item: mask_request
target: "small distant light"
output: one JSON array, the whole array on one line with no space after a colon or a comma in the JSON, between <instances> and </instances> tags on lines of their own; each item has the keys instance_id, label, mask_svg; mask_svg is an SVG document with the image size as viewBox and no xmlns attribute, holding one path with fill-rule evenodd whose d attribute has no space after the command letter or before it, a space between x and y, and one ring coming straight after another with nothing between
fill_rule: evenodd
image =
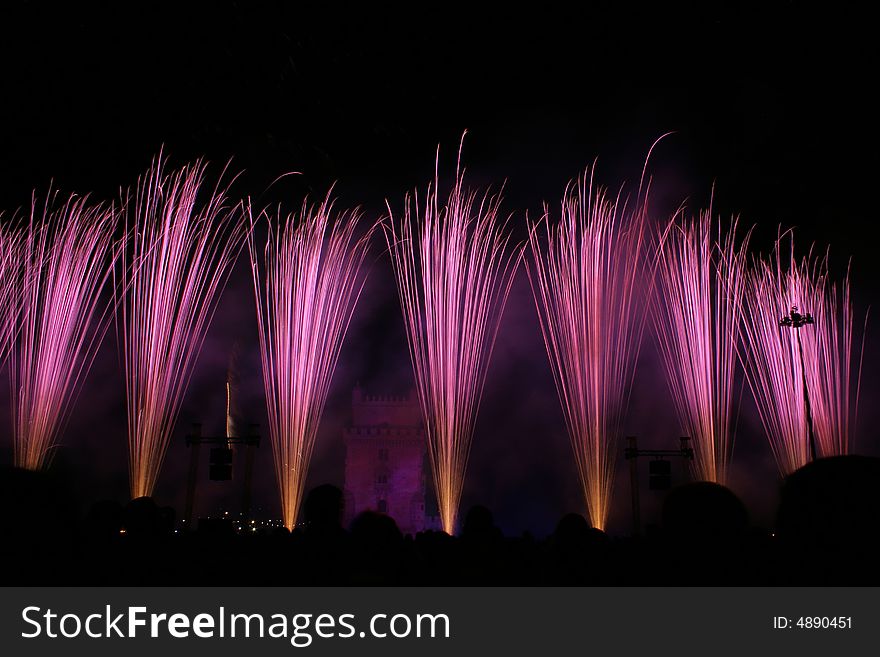
<instances>
[{"instance_id":1,"label":"small distant light","mask_svg":"<svg viewBox=\"0 0 880 657\"><path fill-rule=\"evenodd\" d=\"M119 531L120 534L126 534L126 530L125 528L121 528Z\"/></svg>"}]
</instances>

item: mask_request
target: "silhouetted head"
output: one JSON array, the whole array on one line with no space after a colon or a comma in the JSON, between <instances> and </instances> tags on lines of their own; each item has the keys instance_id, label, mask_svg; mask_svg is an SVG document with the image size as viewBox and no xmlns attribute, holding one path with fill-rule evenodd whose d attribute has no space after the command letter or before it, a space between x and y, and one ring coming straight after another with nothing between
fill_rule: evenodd
<instances>
[{"instance_id":1,"label":"silhouetted head","mask_svg":"<svg viewBox=\"0 0 880 657\"><path fill-rule=\"evenodd\" d=\"M0 584L12 583L29 585L62 583L70 573L71 541L77 521L75 508L67 481L53 472L37 472L11 467L2 467L0 471L0 513L3 519L4 533L0 545L0 560L9 566L0 574Z\"/></svg>"},{"instance_id":2,"label":"silhouetted head","mask_svg":"<svg viewBox=\"0 0 880 657\"><path fill-rule=\"evenodd\" d=\"M49 473L32 471L11 467L5 467L0 470L0 509L5 529L4 540L0 541L0 555L7 564L15 563L19 571L18 575L34 572L29 564L39 564L44 573L54 567L66 550L66 542L70 536L76 520L68 492L63 483ZM7 577L0 577L0 581L5 581Z\"/></svg>"},{"instance_id":3,"label":"silhouetted head","mask_svg":"<svg viewBox=\"0 0 880 657\"><path fill-rule=\"evenodd\" d=\"M420 549L432 551L442 551L450 549L455 543L456 539L452 536L441 530L425 530L416 534L415 538L415 542Z\"/></svg>"},{"instance_id":4,"label":"silhouetted head","mask_svg":"<svg viewBox=\"0 0 880 657\"><path fill-rule=\"evenodd\" d=\"M309 530L324 530L341 528L345 504L342 490L335 486L328 484L324 484L313 489L308 493L304 505L304 516Z\"/></svg>"},{"instance_id":5,"label":"silhouetted head","mask_svg":"<svg viewBox=\"0 0 880 657\"><path fill-rule=\"evenodd\" d=\"M57 531L59 524L65 524L71 513L66 492L56 477L46 473L11 467L0 468L0 503L4 520L21 533L27 531L38 532L45 528L52 532Z\"/></svg>"},{"instance_id":6,"label":"silhouetted head","mask_svg":"<svg viewBox=\"0 0 880 657\"><path fill-rule=\"evenodd\" d=\"M840 550L874 554L880 547L880 459L860 456L840 456L818 460L808 464L792 474L785 480L781 493L781 500L777 518L780 537L788 543L825 550Z\"/></svg>"},{"instance_id":7,"label":"silhouetted head","mask_svg":"<svg viewBox=\"0 0 880 657\"><path fill-rule=\"evenodd\" d=\"M606 533L590 526L589 522L579 514L571 513L566 515L560 520L552 537L553 543L556 549L568 552L575 552L585 557L590 556L595 556L603 549L608 547L609 538Z\"/></svg>"},{"instance_id":8,"label":"silhouetted head","mask_svg":"<svg viewBox=\"0 0 880 657\"><path fill-rule=\"evenodd\" d=\"M370 511L364 511L353 520L351 527L351 534L352 538L359 548L373 553L397 550L402 544L402 535L393 518L387 515Z\"/></svg>"},{"instance_id":9,"label":"silhouetted head","mask_svg":"<svg viewBox=\"0 0 880 657\"><path fill-rule=\"evenodd\" d=\"M91 536L95 538L111 538L119 535L119 531L123 525L123 510L120 504L114 500L102 500L92 505L87 515L85 525L86 532Z\"/></svg>"},{"instance_id":10,"label":"silhouetted head","mask_svg":"<svg viewBox=\"0 0 880 657\"><path fill-rule=\"evenodd\" d=\"M589 532L591 528L590 524L582 515L574 513L569 513L561 518L554 532L554 536L557 540L565 542L583 540Z\"/></svg>"},{"instance_id":11,"label":"silhouetted head","mask_svg":"<svg viewBox=\"0 0 880 657\"><path fill-rule=\"evenodd\" d=\"M132 539L153 538L165 532L165 526L159 508L151 497L140 497L132 500L127 504L123 512L123 526L128 537Z\"/></svg>"},{"instance_id":12,"label":"silhouetted head","mask_svg":"<svg viewBox=\"0 0 880 657\"><path fill-rule=\"evenodd\" d=\"M285 541L291 537L291 532L285 527L282 526L273 528L270 535L274 539L278 541Z\"/></svg>"},{"instance_id":13,"label":"silhouetted head","mask_svg":"<svg viewBox=\"0 0 880 657\"><path fill-rule=\"evenodd\" d=\"M674 537L689 539L727 539L744 535L748 527L748 514L744 505L734 493L724 486L709 482L695 482L680 486L670 491L663 504L662 521L664 530Z\"/></svg>"},{"instance_id":14,"label":"silhouetted head","mask_svg":"<svg viewBox=\"0 0 880 657\"><path fill-rule=\"evenodd\" d=\"M495 532L495 526L492 512L487 507L480 505L475 505L471 507L466 515L462 531L462 537L477 537L489 535Z\"/></svg>"}]
</instances>

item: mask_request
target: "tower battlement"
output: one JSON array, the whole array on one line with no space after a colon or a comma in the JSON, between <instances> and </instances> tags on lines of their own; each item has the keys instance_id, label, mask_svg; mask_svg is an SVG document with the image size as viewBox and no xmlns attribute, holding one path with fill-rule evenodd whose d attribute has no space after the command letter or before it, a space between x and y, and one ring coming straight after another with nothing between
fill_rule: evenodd
<instances>
[{"instance_id":1,"label":"tower battlement","mask_svg":"<svg viewBox=\"0 0 880 657\"><path fill-rule=\"evenodd\" d=\"M387 426L404 427L417 427L422 425L422 417L417 395L415 390L411 390L406 396L386 395L372 395L365 393L361 387L357 385L352 394L352 426L359 427Z\"/></svg>"}]
</instances>

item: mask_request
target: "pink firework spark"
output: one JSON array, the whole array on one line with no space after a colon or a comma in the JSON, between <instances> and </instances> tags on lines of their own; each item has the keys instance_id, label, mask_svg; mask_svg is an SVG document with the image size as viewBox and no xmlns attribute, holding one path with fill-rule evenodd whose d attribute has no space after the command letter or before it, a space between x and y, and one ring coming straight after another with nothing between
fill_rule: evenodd
<instances>
[{"instance_id":1,"label":"pink firework spark","mask_svg":"<svg viewBox=\"0 0 880 657\"><path fill-rule=\"evenodd\" d=\"M285 527L292 530L297 518L315 440L343 340L365 280L362 264L368 252L373 228L358 238L357 231L361 216L359 211L335 212L329 196L318 206L305 204L298 215L268 217L269 233L261 261L252 232L248 242L255 291L264 381L271 441ZM249 208L252 227L255 219Z\"/></svg>"},{"instance_id":2,"label":"pink firework spark","mask_svg":"<svg viewBox=\"0 0 880 657\"><path fill-rule=\"evenodd\" d=\"M16 465L31 470L41 469L47 465L81 383L106 332L112 312L112 302L101 300L103 288L110 278L113 266L112 247L115 214L112 208L99 205L89 206L86 198L71 197L56 210L51 209L54 195L50 195L40 211L32 200L30 219L18 248L19 266L15 273L18 331L10 333L10 375L14 418L13 433Z\"/></svg>"},{"instance_id":3,"label":"pink firework spark","mask_svg":"<svg viewBox=\"0 0 880 657\"><path fill-rule=\"evenodd\" d=\"M735 237L736 220L723 235L720 223L714 228L710 207L695 220L673 221L667 229L658 248L656 276L657 286L653 307L656 333L675 408L682 426L694 442L696 474L700 479L724 484L733 445L731 425L734 382L737 362L737 340L746 280L746 252L749 234L737 245Z\"/></svg>"},{"instance_id":4,"label":"pink firework spark","mask_svg":"<svg viewBox=\"0 0 880 657\"><path fill-rule=\"evenodd\" d=\"M20 325L19 320L20 304L17 298L18 290L18 274L21 263L21 248L24 236L24 232L14 223L7 225L0 223L0 314L0 360L0 366L5 364L8 353ZM4 219L0 213L0 220Z\"/></svg>"},{"instance_id":5,"label":"pink firework spark","mask_svg":"<svg viewBox=\"0 0 880 657\"><path fill-rule=\"evenodd\" d=\"M816 258L811 253L799 260L795 257L793 237L790 241L788 257L783 259L781 237L770 259L756 261L747 291L745 309L742 325L743 343L742 358L760 417L781 473L788 474L806 464L812 458L804 386L805 379L818 457L848 453L851 435L851 426L856 414L861 365L855 363L852 347L853 315L848 276L838 285L830 280L827 258ZM814 324L795 329L780 327L780 321L793 307L816 318Z\"/></svg>"},{"instance_id":6,"label":"pink firework spark","mask_svg":"<svg viewBox=\"0 0 880 657\"><path fill-rule=\"evenodd\" d=\"M150 496L154 489L188 382L220 295L245 240L246 223L240 209L228 206L225 187L205 188L206 163L201 161L165 175L161 153L125 204L127 243L122 251L117 286L119 312L117 325L126 379L131 497Z\"/></svg>"},{"instance_id":7,"label":"pink firework spark","mask_svg":"<svg viewBox=\"0 0 880 657\"><path fill-rule=\"evenodd\" d=\"M439 204L437 172L421 206L418 195L406 197L403 218L396 221L389 207L390 219L383 227L397 282L427 435L431 466L444 532L454 533L473 432L499 322L522 251L521 247L510 248L504 222L499 221L500 196L464 190L463 174L459 165L451 192L444 206Z\"/></svg>"},{"instance_id":8,"label":"pink firework spark","mask_svg":"<svg viewBox=\"0 0 880 657\"><path fill-rule=\"evenodd\" d=\"M814 326L802 333L809 396L819 456L831 456L849 453L853 428L857 415L864 336L857 363L853 349L854 312L850 292L849 270L840 283L830 279L827 254L812 276L812 298L805 301L815 319Z\"/></svg>"},{"instance_id":9,"label":"pink firework spark","mask_svg":"<svg viewBox=\"0 0 880 657\"><path fill-rule=\"evenodd\" d=\"M561 206L561 221L552 227L547 214L529 230L531 258L527 268L537 307L541 328L579 472L588 513L594 528L605 529L611 501L618 446L646 315L644 288L650 279L644 247L645 213L643 202L632 208L594 185L589 172L567 188Z\"/></svg>"}]
</instances>

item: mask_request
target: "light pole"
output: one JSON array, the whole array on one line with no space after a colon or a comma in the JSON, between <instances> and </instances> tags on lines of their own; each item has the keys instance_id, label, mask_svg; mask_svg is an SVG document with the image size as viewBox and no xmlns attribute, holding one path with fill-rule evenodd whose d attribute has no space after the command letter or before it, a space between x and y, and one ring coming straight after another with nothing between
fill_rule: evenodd
<instances>
[{"instance_id":1,"label":"light pole","mask_svg":"<svg viewBox=\"0 0 880 657\"><path fill-rule=\"evenodd\" d=\"M810 313L799 314L797 306L792 306L788 315L782 317L780 321L780 326L786 328L792 328L795 332L801 368L804 401L805 407L807 428L811 460L815 461L817 456L814 431L811 412L811 408L808 390L804 359L799 329L804 326L814 324L814 319Z\"/></svg>"}]
</instances>

